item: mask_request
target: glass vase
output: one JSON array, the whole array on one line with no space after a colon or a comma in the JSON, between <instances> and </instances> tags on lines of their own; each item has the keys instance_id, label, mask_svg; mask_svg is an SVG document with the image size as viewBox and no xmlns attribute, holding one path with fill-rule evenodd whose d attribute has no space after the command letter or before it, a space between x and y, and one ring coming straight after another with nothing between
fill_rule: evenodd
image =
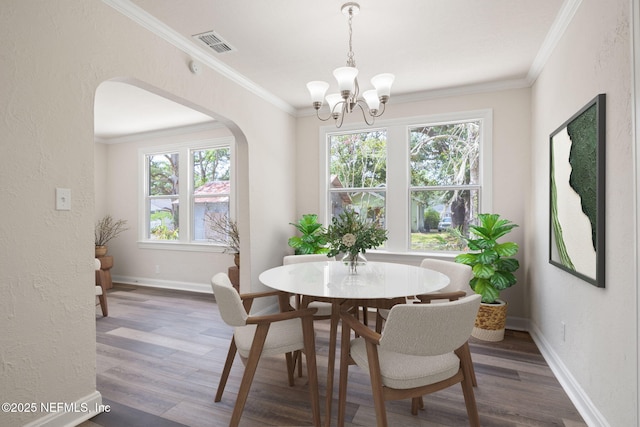
<instances>
[{"instance_id":1,"label":"glass vase","mask_svg":"<svg viewBox=\"0 0 640 427\"><path fill-rule=\"evenodd\" d=\"M357 266L366 264L367 260L361 252L345 254L341 261L349 268L349 274L357 274Z\"/></svg>"}]
</instances>

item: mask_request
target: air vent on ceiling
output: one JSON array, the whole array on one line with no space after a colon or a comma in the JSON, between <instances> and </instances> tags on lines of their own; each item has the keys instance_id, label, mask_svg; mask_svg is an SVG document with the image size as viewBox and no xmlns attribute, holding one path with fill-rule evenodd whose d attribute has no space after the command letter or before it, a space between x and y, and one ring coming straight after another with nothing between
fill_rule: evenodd
<instances>
[{"instance_id":1,"label":"air vent on ceiling","mask_svg":"<svg viewBox=\"0 0 640 427\"><path fill-rule=\"evenodd\" d=\"M198 34L192 36L213 50L218 53L223 53L230 52L235 50L231 45L218 34L213 31L209 31L204 33Z\"/></svg>"}]
</instances>

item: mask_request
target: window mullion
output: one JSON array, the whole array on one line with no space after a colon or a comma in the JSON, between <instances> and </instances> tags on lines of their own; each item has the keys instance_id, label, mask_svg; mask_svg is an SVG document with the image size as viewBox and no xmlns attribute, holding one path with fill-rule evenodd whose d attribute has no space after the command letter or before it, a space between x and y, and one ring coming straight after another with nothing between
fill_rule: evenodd
<instances>
[{"instance_id":1,"label":"window mullion","mask_svg":"<svg viewBox=\"0 0 640 427\"><path fill-rule=\"evenodd\" d=\"M387 127L387 185L388 189L386 202L387 226L389 239L386 243L386 249L393 252L405 252L408 247L409 236L407 232L409 215L407 185L408 187L408 147L406 126L400 125L395 125Z\"/></svg>"}]
</instances>

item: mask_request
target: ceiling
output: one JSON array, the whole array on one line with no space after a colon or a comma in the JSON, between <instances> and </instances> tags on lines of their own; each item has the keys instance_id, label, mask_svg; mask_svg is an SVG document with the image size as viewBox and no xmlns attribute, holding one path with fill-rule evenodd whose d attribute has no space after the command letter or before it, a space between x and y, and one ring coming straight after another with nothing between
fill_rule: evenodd
<instances>
[{"instance_id":1,"label":"ceiling","mask_svg":"<svg viewBox=\"0 0 640 427\"><path fill-rule=\"evenodd\" d=\"M370 78L378 73L389 72L395 75L390 102L427 97L453 90L528 86L535 79L555 34L561 33L562 19L577 0L360 0L360 13L353 18L353 46L361 90L371 89ZM324 80L331 84L329 92L338 92L332 70L346 64L348 48L347 18L340 12L343 1L333 0L233 0L191 0L187 2L171 0L102 0L141 22L149 28L190 52L201 66L211 66L237 76L245 86L272 100L275 104L298 114L309 110L310 101L306 83L311 80ZM113 82L103 88L96 101L96 136L106 138L156 129L202 122L210 118L122 83ZM214 30L233 50L218 54L192 36ZM146 118L125 109L147 112ZM144 110L136 105L144 102ZM179 123L168 122L168 117Z\"/></svg>"}]
</instances>

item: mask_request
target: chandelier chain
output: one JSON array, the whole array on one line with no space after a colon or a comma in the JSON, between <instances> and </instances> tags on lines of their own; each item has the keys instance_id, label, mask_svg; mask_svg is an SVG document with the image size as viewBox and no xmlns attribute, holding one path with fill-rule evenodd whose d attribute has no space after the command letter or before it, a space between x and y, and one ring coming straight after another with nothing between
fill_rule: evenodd
<instances>
[{"instance_id":1,"label":"chandelier chain","mask_svg":"<svg viewBox=\"0 0 640 427\"><path fill-rule=\"evenodd\" d=\"M353 67L355 68L356 67L352 45L352 36L353 32L352 29L352 25L353 11L351 7L349 9L348 28L349 26L349 49L347 61L347 66Z\"/></svg>"}]
</instances>

